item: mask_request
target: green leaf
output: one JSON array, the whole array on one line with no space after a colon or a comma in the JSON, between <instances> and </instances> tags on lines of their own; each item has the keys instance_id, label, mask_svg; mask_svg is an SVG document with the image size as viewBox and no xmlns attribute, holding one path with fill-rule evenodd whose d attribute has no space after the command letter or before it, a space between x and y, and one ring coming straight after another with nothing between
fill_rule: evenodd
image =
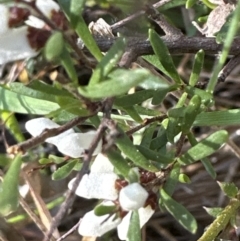
<instances>
[{"instance_id":1,"label":"green leaf","mask_svg":"<svg viewBox=\"0 0 240 241\"><path fill-rule=\"evenodd\" d=\"M170 117L168 120L168 123L166 132L168 141L173 144L175 143L175 138L181 131L181 123L183 122L183 118L174 118Z\"/></svg>"},{"instance_id":2,"label":"green leaf","mask_svg":"<svg viewBox=\"0 0 240 241\"><path fill-rule=\"evenodd\" d=\"M143 121L141 117L136 110L134 106L130 106L122 108L132 119L139 123L142 123Z\"/></svg>"},{"instance_id":3,"label":"green leaf","mask_svg":"<svg viewBox=\"0 0 240 241\"><path fill-rule=\"evenodd\" d=\"M0 109L13 112L27 114L45 115L52 111L59 109L59 105L55 103L49 101L41 100L18 94L7 89L1 86L0 87L0 97L1 95L0 102Z\"/></svg>"},{"instance_id":4,"label":"green leaf","mask_svg":"<svg viewBox=\"0 0 240 241\"><path fill-rule=\"evenodd\" d=\"M165 146L166 146L167 142L168 142L167 137L166 130L162 128L162 131L156 138L152 139L150 147L150 149L154 150L159 149Z\"/></svg>"},{"instance_id":5,"label":"green leaf","mask_svg":"<svg viewBox=\"0 0 240 241\"><path fill-rule=\"evenodd\" d=\"M107 153L107 155L110 161L119 174L126 178L127 178L130 170L130 167L127 162L121 155L120 153L114 150L109 150Z\"/></svg>"},{"instance_id":6,"label":"green leaf","mask_svg":"<svg viewBox=\"0 0 240 241\"><path fill-rule=\"evenodd\" d=\"M64 40L63 35L62 33L57 31L58 32L53 33L48 40L44 48L44 52L45 58L49 61L54 61L59 60L60 57L63 52L64 46Z\"/></svg>"},{"instance_id":7,"label":"green leaf","mask_svg":"<svg viewBox=\"0 0 240 241\"><path fill-rule=\"evenodd\" d=\"M73 161L68 161L68 163L57 169L52 175L52 179L55 180L60 180L66 178L73 170L75 166L78 162L78 160L71 160Z\"/></svg>"},{"instance_id":8,"label":"green leaf","mask_svg":"<svg viewBox=\"0 0 240 241\"><path fill-rule=\"evenodd\" d=\"M70 22L73 26L74 29L78 35L82 40L92 55L99 61L101 60L102 56L102 54L96 43L85 22L80 12L76 24L75 20L76 22L76 18L70 18L72 17L71 10L71 1L67 0L58 0L58 2L61 8L64 12L66 16ZM72 7L73 9L73 4Z\"/></svg>"},{"instance_id":9,"label":"green leaf","mask_svg":"<svg viewBox=\"0 0 240 241\"><path fill-rule=\"evenodd\" d=\"M213 179L217 178L216 177L216 173L215 170L210 161L208 158L202 158L201 161L204 166L206 170ZM198 143L195 137L192 132L189 132L187 135L189 141L192 146L194 146Z\"/></svg>"},{"instance_id":10,"label":"green leaf","mask_svg":"<svg viewBox=\"0 0 240 241\"><path fill-rule=\"evenodd\" d=\"M134 212L133 210L131 217L128 231L127 238L128 236L127 240L130 241L140 241L142 240L141 237L140 223L138 211L136 209Z\"/></svg>"},{"instance_id":11,"label":"green leaf","mask_svg":"<svg viewBox=\"0 0 240 241\"><path fill-rule=\"evenodd\" d=\"M221 213L224 209L225 208L215 207L211 208L207 207L203 207L209 215L210 215L215 218L221 214Z\"/></svg>"},{"instance_id":12,"label":"green leaf","mask_svg":"<svg viewBox=\"0 0 240 241\"><path fill-rule=\"evenodd\" d=\"M64 68L70 80L77 86L78 84L78 78L76 70L74 66L74 63L71 57L69 52L66 47L65 47L62 52L60 62L61 64Z\"/></svg>"},{"instance_id":13,"label":"green leaf","mask_svg":"<svg viewBox=\"0 0 240 241\"><path fill-rule=\"evenodd\" d=\"M212 154L216 151L226 142L228 138L228 134L227 131L223 130L221 130L212 134L205 139L204 139L194 146L192 147L184 154L179 158L178 159L179 162L184 165L189 164L206 157Z\"/></svg>"},{"instance_id":14,"label":"green leaf","mask_svg":"<svg viewBox=\"0 0 240 241\"><path fill-rule=\"evenodd\" d=\"M239 125L240 123L240 109L232 109L230 110L219 111L207 112L203 112L199 114L193 124L195 126L222 126Z\"/></svg>"},{"instance_id":15,"label":"green leaf","mask_svg":"<svg viewBox=\"0 0 240 241\"><path fill-rule=\"evenodd\" d=\"M53 102L56 102L55 97L55 95L48 93L47 93L33 89L29 88L29 87L22 84L23 83L13 82L15 83L11 83L10 86L11 91L12 91L21 95L23 95L38 99L45 100ZM46 85L46 88L48 88L48 85Z\"/></svg>"},{"instance_id":16,"label":"green leaf","mask_svg":"<svg viewBox=\"0 0 240 241\"><path fill-rule=\"evenodd\" d=\"M10 158L5 154L0 154L0 166L4 167L5 166L9 165L11 163L12 159Z\"/></svg>"},{"instance_id":17,"label":"green leaf","mask_svg":"<svg viewBox=\"0 0 240 241\"><path fill-rule=\"evenodd\" d=\"M198 95L201 99L202 103L206 105L209 105L213 103L213 98L212 94L209 93L204 90L190 86L186 86L185 88L185 92L191 96Z\"/></svg>"},{"instance_id":18,"label":"green leaf","mask_svg":"<svg viewBox=\"0 0 240 241\"><path fill-rule=\"evenodd\" d=\"M124 94L125 93L131 88L138 85L140 83L147 79L155 78L149 71L145 69L126 70L120 69L118 69L114 71L109 76L110 79L103 82L101 82L92 86L83 87L79 87L78 89L80 94L81 94L86 97L91 98L100 98L111 97Z\"/></svg>"},{"instance_id":19,"label":"green leaf","mask_svg":"<svg viewBox=\"0 0 240 241\"><path fill-rule=\"evenodd\" d=\"M70 3L70 12L71 24L74 26L76 26L78 21L79 21L79 16L81 16L83 11L86 0L71 0Z\"/></svg>"},{"instance_id":20,"label":"green leaf","mask_svg":"<svg viewBox=\"0 0 240 241\"><path fill-rule=\"evenodd\" d=\"M233 183L219 182L219 181L217 182L221 189L224 193L226 195L230 198L235 198L238 193L239 190L238 190L237 186Z\"/></svg>"},{"instance_id":21,"label":"green leaf","mask_svg":"<svg viewBox=\"0 0 240 241\"><path fill-rule=\"evenodd\" d=\"M155 151L149 149L143 146L139 145L136 146L139 151L148 159L151 161L155 161L159 163L156 164L162 164L162 168L163 167L172 162L173 162L173 158L169 157L170 156L163 155Z\"/></svg>"},{"instance_id":22,"label":"green leaf","mask_svg":"<svg viewBox=\"0 0 240 241\"><path fill-rule=\"evenodd\" d=\"M200 73L202 69L204 61L204 52L203 50L199 50L196 54L195 57L192 71L190 76L189 83L190 86L195 86L199 78ZM188 0L188 2L190 1L194 1L192 0Z\"/></svg>"},{"instance_id":23,"label":"green leaf","mask_svg":"<svg viewBox=\"0 0 240 241\"><path fill-rule=\"evenodd\" d=\"M48 158L49 158L49 160L57 164L60 164L65 161L65 158L64 157L60 157L50 154Z\"/></svg>"},{"instance_id":24,"label":"green leaf","mask_svg":"<svg viewBox=\"0 0 240 241\"><path fill-rule=\"evenodd\" d=\"M185 174L184 173L180 173L182 174L179 174L179 179L178 177L179 182L184 183L191 183L191 181L189 177Z\"/></svg>"},{"instance_id":25,"label":"green leaf","mask_svg":"<svg viewBox=\"0 0 240 241\"><path fill-rule=\"evenodd\" d=\"M160 62L165 70L164 73L171 77L177 84L181 84L182 82L181 78L180 78L174 65L173 61L169 52L163 41L160 37L154 30L150 29L149 32L149 39L153 48L154 52L158 57Z\"/></svg>"},{"instance_id":26,"label":"green leaf","mask_svg":"<svg viewBox=\"0 0 240 241\"><path fill-rule=\"evenodd\" d=\"M0 109L0 118L5 124L5 125L7 128L18 142L21 142L25 140L24 136L17 120L14 114L10 112L6 111L1 111Z\"/></svg>"},{"instance_id":27,"label":"green leaf","mask_svg":"<svg viewBox=\"0 0 240 241\"><path fill-rule=\"evenodd\" d=\"M115 212L116 212L116 208L117 209L115 205L105 206L107 205L98 204L100 205L97 205L94 209L94 214L97 216L101 216Z\"/></svg>"},{"instance_id":28,"label":"green leaf","mask_svg":"<svg viewBox=\"0 0 240 241\"><path fill-rule=\"evenodd\" d=\"M140 167L144 168L146 170L153 171L153 172L157 171L157 168L152 165L150 161L141 154L133 144L132 142L126 134L120 129L118 129L120 133L121 137L120 137L116 139L116 144L119 149L135 164Z\"/></svg>"},{"instance_id":29,"label":"green leaf","mask_svg":"<svg viewBox=\"0 0 240 241\"><path fill-rule=\"evenodd\" d=\"M175 163L164 185L164 189L168 194L169 195L171 196L173 194L177 184L179 180L180 170L180 165L179 163Z\"/></svg>"},{"instance_id":30,"label":"green leaf","mask_svg":"<svg viewBox=\"0 0 240 241\"><path fill-rule=\"evenodd\" d=\"M5 176L3 181L0 186L0 214L4 216L8 215L11 212L16 210L18 206L18 195L19 197L18 186L19 174L22 162L21 154L18 154L13 161L10 167Z\"/></svg>"},{"instance_id":31,"label":"green leaf","mask_svg":"<svg viewBox=\"0 0 240 241\"><path fill-rule=\"evenodd\" d=\"M192 6L196 4L198 0L187 0L185 6L187 9L191 8Z\"/></svg>"},{"instance_id":32,"label":"green leaf","mask_svg":"<svg viewBox=\"0 0 240 241\"><path fill-rule=\"evenodd\" d=\"M163 203L165 207L172 216L186 229L192 233L196 233L197 229L197 223L195 219L191 213L183 206L170 197L164 189L161 189L160 194L161 192L161 198Z\"/></svg>"},{"instance_id":33,"label":"green leaf","mask_svg":"<svg viewBox=\"0 0 240 241\"><path fill-rule=\"evenodd\" d=\"M198 95L194 95L190 101L188 106L186 108L185 112L184 121L182 125L182 131L184 134L188 133L193 124L193 123L195 120L197 115L200 113L201 109L200 110L201 103L201 99Z\"/></svg>"},{"instance_id":34,"label":"green leaf","mask_svg":"<svg viewBox=\"0 0 240 241\"><path fill-rule=\"evenodd\" d=\"M157 123L152 123L154 124L149 125L145 130L143 134L143 136L141 142L141 146L144 147L149 148L152 140L153 138L154 132L155 132L157 127Z\"/></svg>"},{"instance_id":35,"label":"green leaf","mask_svg":"<svg viewBox=\"0 0 240 241\"><path fill-rule=\"evenodd\" d=\"M171 88L166 88L162 89L159 89L155 92L153 97L152 100L151 104L153 105L157 105L161 104L163 100L167 94L169 92L171 92L169 91L173 89Z\"/></svg>"},{"instance_id":36,"label":"green leaf","mask_svg":"<svg viewBox=\"0 0 240 241\"><path fill-rule=\"evenodd\" d=\"M118 107L123 107L130 106L141 103L146 100L152 98L155 92L155 90L140 90L142 91L138 91L133 94L129 94L121 96L116 97L114 101L114 105Z\"/></svg>"},{"instance_id":37,"label":"green leaf","mask_svg":"<svg viewBox=\"0 0 240 241\"><path fill-rule=\"evenodd\" d=\"M105 79L112 69L116 66L124 51L126 43L124 39L123 38L119 38L114 44L103 58L102 58L100 62L95 69L89 82L89 86L93 85L100 82Z\"/></svg>"}]
</instances>

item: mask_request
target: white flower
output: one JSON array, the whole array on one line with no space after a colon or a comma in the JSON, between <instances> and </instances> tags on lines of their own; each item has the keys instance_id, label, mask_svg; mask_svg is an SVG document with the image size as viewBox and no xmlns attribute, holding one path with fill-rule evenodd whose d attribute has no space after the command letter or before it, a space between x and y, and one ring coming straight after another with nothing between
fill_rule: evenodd
<instances>
[{"instance_id":1,"label":"white flower","mask_svg":"<svg viewBox=\"0 0 240 241\"><path fill-rule=\"evenodd\" d=\"M0 65L2 65L12 61L23 59L36 56L38 53L38 49L33 48L30 43L28 33L28 26L22 26L14 29L9 27L9 22L10 10L9 6L4 4L0 4L0 61ZM37 0L36 5L39 9L46 17L50 17L53 10L58 11L60 6L52 0ZM39 28L43 28L45 24L43 21L33 16L29 16L29 19L24 22L30 26ZM13 6L17 6L16 4Z\"/></svg>"},{"instance_id":2,"label":"white flower","mask_svg":"<svg viewBox=\"0 0 240 241\"><path fill-rule=\"evenodd\" d=\"M134 210L136 210L144 206L145 203L148 197L148 192L138 183L133 183L129 185L121 189L121 190L119 194L119 201L122 208L127 211Z\"/></svg>"},{"instance_id":3,"label":"white flower","mask_svg":"<svg viewBox=\"0 0 240 241\"><path fill-rule=\"evenodd\" d=\"M121 189L119 193L115 186L116 181L120 178L112 171L115 169L107 157L100 153L99 153L91 167L90 174L85 174L82 179L76 191L76 195L87 198L93 198L116 201L119 200L119 205L122 210L129 211L126 216L122 218L117 214L107 214L102 216L98 216L92 211L86 213L82 219L78 230L80 235L85 236L91 236L98 237L115 228L118 230L118 235L121 240L126 240L132 212L132 210L138 210L140 221L140 228L150 219L154 212L150 205L144 207L146 201L148 197L148 192L138 183L132 183ZM104 205L114 205L114 202L108 201L101 204ZM70 181L69 186L70 190L75 179Z\"/></svg>"},{"instance_id":4,"label":"white flower","mask_svg":"<svg viewBox=\"0 0 240 241\"><path fill-rule=\"evenodd\" d=\"M86 174L83 176L81 181L76 191L76 195L89 199L95 198L98 199L116 200L118 197L118 192L115 187L115 183L118 178L118 177L113 171L113 166L110 162L107 157L100 153L99 153L91 167L91 171L90 174ZM68 185L69 189L71 189L74 181L76 179L72 179Z\"/></svg>"},{"instance_id":5,"label":"white flower","mask_svg":"<svg viewBox=\"0 0 240 241\"><path fill-rule=\"evenodd\" d=\"M91 131L86 133L75 133L73 129L70 129L56 136L49 138L46 139L46 142L50 143L56 146L60 152L66 155L71 157L76 158L83 156L84 150L88 148L89 148L90 143L92 142L95 135L95 131ZM61 126L57 124L51 120L47 118L42 117L40 118L33 119L31 120L26 122L25 127L28 132L34 137L38 136L39 135L46 129L51 129L60 127ZM98 144L97 148L95 150L94 155L95 155L101 151L102 140Z\"/></svg>"}]
</instances>

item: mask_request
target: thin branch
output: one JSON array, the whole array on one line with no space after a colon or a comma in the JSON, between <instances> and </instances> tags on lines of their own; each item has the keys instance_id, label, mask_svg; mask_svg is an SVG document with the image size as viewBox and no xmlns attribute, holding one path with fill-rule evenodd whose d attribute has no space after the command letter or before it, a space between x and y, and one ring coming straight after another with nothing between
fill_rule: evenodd
<instances>
[{"instance_id":1,"label":"thin branch","mask_svg":"<svg viewBox=\"0 0 240 241\"><path fill-rule=\"evenodd\" d=\"M67 232L58 239L57 240L57 241L61 241L65 239L72 233L76 231L81 222L81 218L77 224L76 224Z\"/></svg>"},{"instance_id":2,"label":"thin branch","mask_svg":"<svg viewBox=\"0 0 240 241\"><path fill-rule=\"evenodd\" d=\"M111 29L114 30L119 28L123 26L127 23L145 14L145 12L146 11L142 10L138 12L129 16L126 18L112 25L111 24ZM166 4L167 3L173 1L171 0L162 0L152 5L153 8L158 8Z\"/></svg>"},{"instance_id":3,"label":"thin branch","mask_svg":"<svg viewBox=\"0 0 240 241\"><path fill-rule=\"evenodd\" d=\"M160 115L162 116L157 116L149 119L145 119L143 123L133 128L128 131L126 131L126 134L129 136L141 129L154 122L159 121L161 122L162 121L168 116L166 115Z\"/></svg>"},{"instance_id":4,"label":"thin branch","mask_svg":"<svg viewBox=\"0 0 240 241\"><path fill-rule=\"evenodd\" d=\"M148 5L146 7L146 13L151 20L155 22L161 27L165 34L171 36L172 38L175 37L179 38L184 35L183 34L180 29L177 28L169 23L164 16L164 15L159 12L154 8Z\"/></svg>"},{"instance_id":5,"label":"thin branch","mask_svg":"<svg viewBox=\"0 0 240 241\"><path fill-rule=\"evenodd\" d=\"M230 59L230 60L224 67L220 72L218 76L218 81L220 82L224 82L225 80L232 71L238 64L239 66L240 60L240 54L238 55L237 55Z\"/></svg>"}]
</instances>

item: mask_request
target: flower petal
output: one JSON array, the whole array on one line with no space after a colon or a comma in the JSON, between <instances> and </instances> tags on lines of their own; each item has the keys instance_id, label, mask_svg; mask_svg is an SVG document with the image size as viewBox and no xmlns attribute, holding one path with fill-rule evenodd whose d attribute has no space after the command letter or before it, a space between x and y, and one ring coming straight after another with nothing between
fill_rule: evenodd
<instances>
[{"instance_id":1,"label":"flower petal","mask_svg":"<svg viewBox=\"0 0 240 241\"><path fill-rule=\"evenodd\" d=\"M27 25L32 27L40 29L44 27L45 26L45 22L36 17L31 15L25 22Z\"/></svg>"},{"instance_id":2,"label":"flower petal","mask_svg":"<svg viewBox=\"0 0 240 241\"><path fill-rule=\"evenodd\" d=\"M57 124L51 120L47 118L41 117L42 118L37 118L27 121L25 125L26 130L34 137L38 136L39 135L46 129L51 129L60 127L61 126ZM46 142L56 145L63 139L68 135L74 133L74 129L70 129L56 136L49 138L46 139Z\"/></svg>"},{"instance_id":3,"label":"flower petal","mask_svg":"<svg viewBox=\"0 0 240 241\"><path fill-rule=\"evenodd\" d=\"M6 5L2 4L0 4L0 33L3 33L9 30L8 22L9 20L9 9Z\"/></svg>"},{"instance_id":4,"label":"flower petal","mask_svg":"<svg viewBox=\"0 0 240 241\"><path fill-rule=\"evenodd\" d=\"M34 49L32 49L28 41L27 36L27 28L26 26L15 29L11 29L6 32L4 32L0 38L0 65L13 61L31 57L33 57L38 54L37 53Z\"/></svg>"},{"instance_id":5,"label":"flower petal","mask_svg":"<svg viewBox=\"0 0 240 241\"><path fill-rule=\"evenodd\" d=\"M118 236L120 240L127 240L127 235L130 222L132 211L130 211L122 220L122 222L118 225L117 229L118 233ZM143 208L143 207L138 210L139 214L140 224L140 228L142 228L146 222L150 219L154 212L154 211L149 204L148 206Z\"/></svg>"},{"instance_id":6,"label":"flower petal","mask_svg":"<svg viewBox=\"0 0 240 241\"><path fill-rule=\"evenodd\" d=\"M74 158L78 158L82 156L85 149L88 149L95 136L95 133L97 132L90 131L92 132L82 133L76 133L68 135L58 143L57 147L60 152L66 155ZM94 155L98 154L101 150L102 146L102 142L101 140L98 144L98 145L93 154Z\"/></svg>"},{"instance_id":7,"label":"flower petal","mask_svg":"<svg viewBox=\"0 0 240 241\"><path fill-rule=\"evenodd\" d=\"M60 8L58 4L55 2L51 0L36 0L36 5L41 12L46 16L50 18L51 14L52 10L59 11Z\"/></svg>"},{"instance_id":8,"label":"flower petal","mask_svg":"<svg viewBox=\"0 0 240 241\"><path fill-rule=\"evenodd\" d=\"M115 218L116 215L109 216L111 215L96 216L94 213L94 211L89 211L91 212L86 213L82 219L81 223L80 223L78 231L80 235L85 236L89 236L98 237L103 235L107 232L117 227L121 220L120 218Z\"/></svg>"},{"instance_id":9,"label":"flower petal","mask_svg":"<svg viewBox=\"0 0 240 241\"><path fill-rule=\"evenodd\" d=\"M96 157L91 167L91 173L113 173L114 167L107 157L101 153L99 153Z\"/></svg>"},{"instance_id":10,"label":"flower petal","mask_svg":"<svg viewBox=\"0 0 240 241\"><path fill-rule=\"evenodd\" d=\"M119 194L119 202L121 206L123 209L128 211L132 210L136 210L144 206L148 196L148 192L138 183L132 183L127 186L123 188L122 188Z\"/></svg>"},{"instance_id":11,"label":"flower petal","mask_svg":"<svg viewBox=\"0 0 240 241\"><path fill-rule=\"evenodd\" d=\"M95 198L97 199L116 200L118 197L118 192L115 187L115 182L118 178L118 176L114 173L101 173L103 174L95 173L90 173L89 175L87 174L84 175L75 193L79 196L89 199ZM76 179L74 179L70 181L68 185L69 189L71 189L74 181Z\"/></svg>"}]
</instances>

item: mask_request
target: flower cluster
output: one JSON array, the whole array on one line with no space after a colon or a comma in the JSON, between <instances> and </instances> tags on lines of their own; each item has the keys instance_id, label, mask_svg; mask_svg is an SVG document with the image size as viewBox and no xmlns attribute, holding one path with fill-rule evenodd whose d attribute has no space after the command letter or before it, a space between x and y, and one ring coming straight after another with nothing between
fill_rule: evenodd
<instances>
[{"instance_id":1,"label":"flower cluster","mask_svg":"<svg viewBox=\"0 0 240 241\"><path fill-rule=\"evenodd\" d=\"M78 158L82 156L83 156L84 150L88 148L93 140L93 139L95 135L95 131L90 131L86 133L75 133L74 129L70 129L56 136L49 138L48 137L45 141L52 144L56 146L60 152L67 156L74 158ZM46 129L51 129L60 127L61 126L57 124L51 120L47 118L42 117L40 118L33 119L27 122L26 123L25 127L28 132L34 137L38 136L39 135ZM98 144L97 148L95 150L94 155L98 154L101 150L102 143L101 140Z\"/></svg>"},{"instance_id":2,"label":"flower cluster","mask_svg":"<svg viewBox=\"0 0 240 241\"><path fill-rule=\"evenodd\" d=\"M52 0L36 0L35 2L31 2L21 5L16 3L12 4L0 4L0 61L0 65L13 61L36 56L40 48L42 48L51 34L45 23L41 20L33 15L34 13L34 8L39 10L44 16L48 18L52 21L57 20L59 23L60 15L60 9L58 4Z\"/></svg>"},{"instance_id":3,"label":"flower cluster","mask_svg":"<svg viewBox=\"0 0 240 241\"><path fill-rule=\"evenodd\" d=\"M139 215L140 223L141 228L150 218L154 212L154 201L152 201L152 196L140 183L141 183L149 182L149 176L146 181L143 174L145 172L139 170L138 168L133 168L132 170L139 179L139 183L137 182L128 183L127 181L121 179L114 171L114 167L106 156L101 153L101 149L102 143L100 142L95 150L94 155L98 154L92 164L90 173L84 175L76 191L76 195L89 199L93 198L103 200L100 206L109 206L113 207L110 212L99 217L93 210L85 214L81 221L79 228L79 233L83 236L91 236L98 237L115 228L117 228L119 238L123 241L127 239L129 225L130 223L132 212L137 210ZM73 129L70 129L56 136L46 139L45 141L56 146L60 152L68 156L75 158L82 157L84 150L88 148L96 133L92 131L85 133L75 133ZM42 117L28 121L25 126L28 132L34 137L39 135L45 130L59 127L59 125L47 118ZM72 179L68 185L71 190L75 179Z\"/></svg>"},{"instance_id":4,"label":"flower cluster","mask_svg":"<svg viewBox=\"0 0 240 241\"><path fill-rule=\"evenodd\" d=\"M126 241L131 217L133 211L137 209L139 216L141 228L150 218L154 212L152 205L148 205L148 199L150 196L148 192L140 184L136 182L128 184L129 183L124 182L124 187L119 189L118 183L122 181L119 178L114 172L114 168L113 166L107 157L100 153L99 153L92 165L90 173L84 175L76 191L77 195L88 199L92 198L105 200L100 205L107 206L115 206L114 210L118 210L113 214L107 214L100 216L96 215L93 210L85 214L81 221L78 231L83 236L91 236L98 237L115 228L117 228L119 238ZM69 182L69 187L71 190L75 178Z\"/></svg>"}]
</instances>

